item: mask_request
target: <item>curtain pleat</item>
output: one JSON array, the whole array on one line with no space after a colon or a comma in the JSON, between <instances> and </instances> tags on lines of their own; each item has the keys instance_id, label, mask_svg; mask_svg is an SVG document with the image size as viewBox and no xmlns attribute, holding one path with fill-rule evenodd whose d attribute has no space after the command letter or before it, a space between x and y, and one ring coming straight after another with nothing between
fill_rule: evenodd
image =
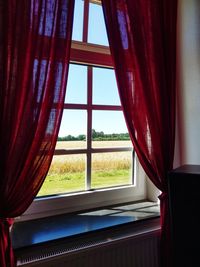
<instances>
[{"instance_id":1,"label":"curtain pleat","mask_svg":"<svg viewBox=\"0 0 200 267\"><path fill-rule=\"evenodd\" d=\"M0 0L0 247L0 267L15 266L9 233L10 226L12 222L11 218L21 215L29 206L37 194L47 174L53 155L60 125L63 108L67 80L73 18L74 0L10 0L8 1Z\"/></svg>"},{"instance_id":2,"label":"curtain pleat","mask_svg":"<svg viewBox=\"0 0 200 267\"><path fill-rule=\"evenodd\" d=\"M118 87L125 118L132 142L137 155L142 166L150 179L162 192L160 197L161 205L161 227L162 231L161 238L162 253L161 257L162 261L162 266L171 266L170 245L170 237L168 195L167 174L173 167L174 148L175 138L175 95L176 73L176 34L177 0L121 0L117 1L113 0L102 0L103 7L111 53L113 57Z\"/></svg>"}]
</instances>

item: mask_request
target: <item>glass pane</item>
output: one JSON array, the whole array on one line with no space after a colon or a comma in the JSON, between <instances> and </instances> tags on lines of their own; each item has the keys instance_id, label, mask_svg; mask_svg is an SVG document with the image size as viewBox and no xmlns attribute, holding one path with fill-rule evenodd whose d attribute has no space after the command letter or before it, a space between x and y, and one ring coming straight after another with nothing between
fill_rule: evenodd
<instances>
[{"instance_id":1,"label":"glass pane","mask_svg":"<svg viewBox=\"0 0 200 267\"><path fill-rule=\"evenodd\" d=\"M86 131L87 127L86 122L87 120L86 115L87 115L85 110L64 110L60 128L57 145L56 148L59 149L74 149L85 148L86 146Z\"/></svg>"},{"instance_id":2,"label":"glass pane","mask_svg":"<svg viewBox=\"0 0 200 267\"><path fill-rule=\"evenodd\" d=\"M78 155L64 155L54 156L47 176L37 196L41 196L57 194L66 193L85 190L85 159L86 159L85 155L81 154L76 154Z\"/></svg>"},{"instance_id":3,"label":"glass pane","mask_svg":"<svg viewBox=\"0 0 200 267\"><path fill-rule=\"evenodd\" d=\"M114 70L102 68L93 68L93 102L94 104L111 105L121 105L120 101L119 96Z\"/></svg>"},{"instance_id":4,"label":"glass pane","mask_svg":"<svg viewBox=\"0 0 200 267\"><path fill-rule=\"evenodd\" d=\"M92 132L92 147L116 147L121 146L125 147L127 146L131 147L131 143L130 139L122 111L93 111Z\"/></svg>"},{"instance_id":5,"label":"glass pane","mask_svg":"<svg viewBox=\"0 0 200 267\"><path fill-rule=\"evenodd\" d=\"M67 86L66 96L65 99L65 103L82 104L86 104L87 102L87 67L85 66L70 64L69 71Z\"/></svg>"},{"instance_id":6,"label":"glass pane","mask_svg":"<svg viewBox=\"0 0 200 267\"><path fill-rule=\"evenodd\" d=\"M101 188L115 186L123 185L127 185L132 183L131 173L132 165L132 152L126 152L103 153L93 154L92 157L92 176L91 187L94 188Z\"/></svg>"},{"instance_id":7,"label":"glass pane","mask_svg":"<svg viewBox=\"0 0 200 267\"><path fill-rule=\"evenodd\" d=\"M101 5L90 3L89 10L89 19L88 38L88 42L91 43L108 46L108 42L106 29L105 24L102 7Z\"/></svg>"},{"instance_id":8,"label":"glass pane","mask_svg":"<svg viewBox=\"0 0 200 267\"><path fill-rule=\"evenodd\" d=\"M83 24L83 15L84 5L84 1L82 0L75 0L74 18L73 24L72 39L72 40L81 41L82 41Z\"/></svg>"}]
</instances>

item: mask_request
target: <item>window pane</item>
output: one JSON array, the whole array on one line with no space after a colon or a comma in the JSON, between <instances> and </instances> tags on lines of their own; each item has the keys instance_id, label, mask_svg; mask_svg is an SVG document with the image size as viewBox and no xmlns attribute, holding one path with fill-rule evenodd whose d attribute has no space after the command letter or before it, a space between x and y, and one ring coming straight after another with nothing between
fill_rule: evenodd
<instances>
[{"instance_id":1,"label":"window pane","mask_svg":"<svg viewBox=\"0 0 200 267\"><path fill-rule=\"evenodd\" d=\"M86 129L87 127L86 122L87 120L86 115L87 115L85 110L64 110L62 119L59 133L58 138L57 147L55 148L62 149L66 149L85 148L86 146Z\"/></svg>"},{"instance_id":2,"label":"window pane","mask_svg":"<svg viewBox=\"0 0 200 267\"><path fill-rule=\"evenodd\" d=\"M89 19L88 38L88 42L91 43L108 46L108 42L106 29L105 24L102 7L101 5L94 4L90 3L89 10Z\"/></svg>"},{"instance_id":3,"label":"window pane","mask_svg":"<svg viewBox=\"0 0 200 267\"><path fill-rule=\"evenodd\" d=\"M82 155L64 155L54 156L47 176L38 194L38 196L42 196L49 195L65 193L85 190L85 155L80 154Z\"/></svg>"},{"instance_id":4,"label":"window pane","mask_svg":"<svg viewBox=\"0 0 200 267\"><path fill-rule=\"evenodd\" d=\"M114 105L121 105L120 101L119 96L114 70L102 68L93 68L93 103L95 104Z\"/></svg>"},{"instance_id":5,"label":"window pane","mask_svg":"<svg viewBox=\"0 0 200 267\"><path fill-rule=\"evenodd\" d=\"M92 157L92 176L91 187L94 188L101 188L114 186L125 185L131 184L132 154L132 152L126 152L103 153L93 154Z\"/></svg>"},{"instance_id":6,"label":"window pane","mask_svg":"<svg viewBox=\"0 0 200 267\"><path fill-rule=\"evenodd\" d=\"M74 18L73 24L72 39L72 40L81 41L82 41L83 24L83 19L84 1L82 0L75 0Z\"/></svg>"},{"instance_id":7,"label":"window pane","mask_svg":"<svg viewBox=\"0 0 200 267\"><path fill-rule=\"evenodd\" d=\"M104 147L110 145L113 147L124 146L131 146L131 144L128 132L122 111L93 111L92 132L92 147ZM99 142L101 141L106 141L104 142Z\"/></svg>"},{"instance_id":8,"label":"window pane","mask_svg":"<svg viewBox=\"0 0 200 267\"><path fill-rule=\"evenodd\" d=\"M67 86L67 90L65 99L65 103L82 104L86 104L87 100L87 67L85 66L70 64L69 71Z\"/></svg>"}]
</instances>

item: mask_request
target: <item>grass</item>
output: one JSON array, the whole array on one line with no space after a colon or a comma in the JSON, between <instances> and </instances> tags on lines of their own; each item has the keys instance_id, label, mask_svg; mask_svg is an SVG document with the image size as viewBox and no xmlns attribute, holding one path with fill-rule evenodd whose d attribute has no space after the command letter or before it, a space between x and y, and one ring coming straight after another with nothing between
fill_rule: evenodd
<instances>
[{"instance_id":1,"label":"grass","mask_svg":"<svg viewBox=\"0 0 200 267\"><path fill-rule=\"evenodd\" d=\"M80 191L85 190L85 167L86 159L85 155L81 154L79 155L74 155L54 156L49 172L43 185L38 195L38 196L69 192ZM92 173L91 186L93 189L128 184L130 183L131 154L131 152L112 152L110 153L104 153L94 154L92 157ZM126 146L131 143L128 141L96 141L94 145L96 147L105 147ZM84 147L84 142L80 141L70 142L65 141L61 142L58 142L57 148L63 149Z\"/></svg>"}]
</instances>

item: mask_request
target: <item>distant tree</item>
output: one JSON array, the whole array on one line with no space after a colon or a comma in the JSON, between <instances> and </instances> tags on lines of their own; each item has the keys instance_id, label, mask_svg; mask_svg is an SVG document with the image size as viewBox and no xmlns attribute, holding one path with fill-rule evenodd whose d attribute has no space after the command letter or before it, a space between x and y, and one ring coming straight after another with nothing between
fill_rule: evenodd
<instances>
[{"instance_id":1,"label":"distant tree","mask_svg":"<svg viewBox=\"0 0 200 267\"><path fill-rule=\"evenodd\" d=\"M84 141L86 140L86 135L82 134L80 135L78 135L77 140Z\"/></svg>"},{"instance_id":2,"label":"distant tree","mask_svg":"<svg viewBox=\"0 0 200 267\"><path fill-rule=\"evenodd\" d=\"M106 141L123 140L130 140L129 134L127 133L119 133L106 134L102 131L99 132L94 129L92 129L92 139L95 141ZM69 135L62 137L58 137L58 141L85 141L86 139L86 135L82 134L81 134L76 137L71 135Z\"/></svg>"},{"instance_id":3,"label":"distant tree","mask_svg":"<svg viewBox=\"0 0 200 267\"><path fill-rule=\"evenodd\" d=\"M98 136L100 137L104 137L104 132L102 131L100 132L98 132Z\"/></svg>"},{"instance_id":4,"label":"distant tree","mask_svg":"<svg viewBox=\"0 0 200 267\"><path fill-rule=\"evenodd\" d=\"M98 137L97 134L98 133L94 130L96 129L92 129L92 137L93 139Z\"/></svg>"}]
</instances>

